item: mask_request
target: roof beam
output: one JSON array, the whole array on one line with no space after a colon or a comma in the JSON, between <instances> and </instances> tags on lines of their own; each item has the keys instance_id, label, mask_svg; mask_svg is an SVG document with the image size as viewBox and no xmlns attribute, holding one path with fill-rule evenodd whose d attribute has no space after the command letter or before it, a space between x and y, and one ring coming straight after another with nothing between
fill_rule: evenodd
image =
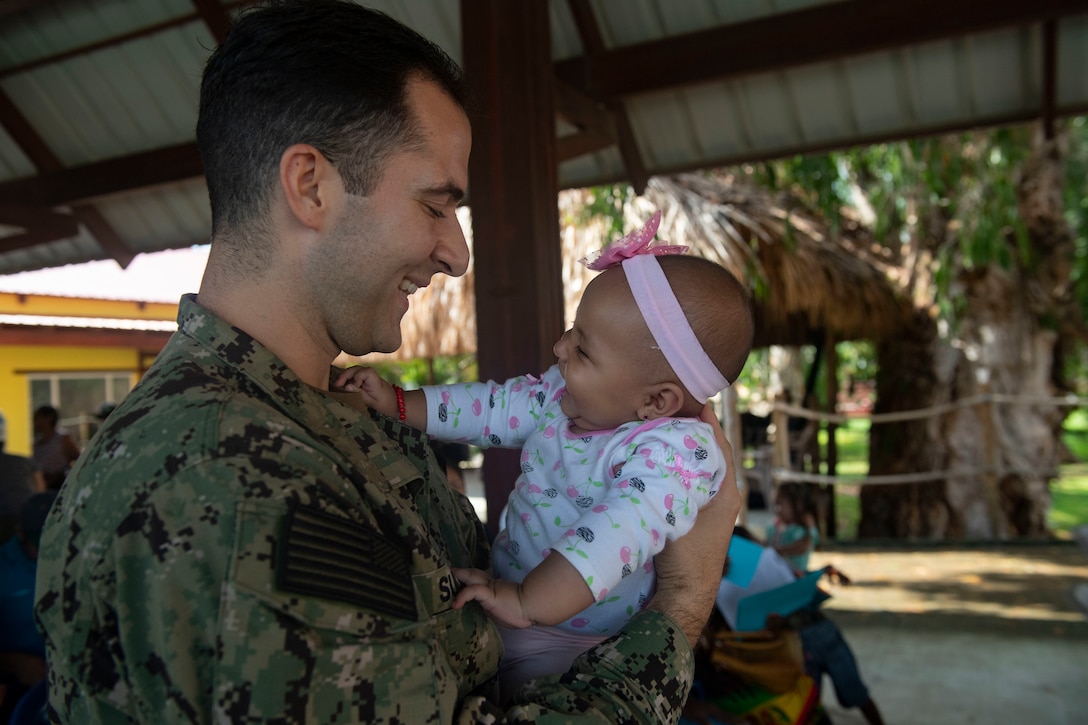
<instances>
[{"instance_id":1,"label":"roof beam","mask_svg":"<svg viewBox=\"0 0 1088 725\"><path fill-rule=\"evenodd\" d=\"M10 202L51 206L91 201L105 196L127 193L162 184L173 183L202 176L203 164L196 143L191 142L45 173L38 176L0 183L0 197Z\"/></svg>"},{"instance_id":2,"label":"roof beam","mask_svg":"<svg viewBox=\"0 0 1088 725\"><path fill-rule=\"evenodd\" d=\"M134 255L102 214L95 207L81 206L72 211L75 219L68 223L58 223L58 215L52 214L24 216L22 225L26 230L25 234L10 236L0 240L5 250L23 248L78 235L77 219L89 229L104 251L124 268L132 261ZM61 161L7 95L0 89L0 122L36 167L43 172L56 173L64 169ZM0 192L0 198L14 202L16 197L9 197ZM46 203L46 207L57 205Z\"/></svg>"},{"instance_id":3,"label":"roof beam","mask_svg":"<svg viewBox=\"0 0 1088 725\"><path fill-rule=\"evenodd\" d=\"M904 140L904 135L900 130L862 135L852 138L848 143L838 140L780 148L773 151L760 150L747 153L716 157L712 157L700 164L686 164L663 165L655 170L656 175L664 176L726 166L733 166L809 154L817 154L841 149L846 145L861 147ZM1038 111L1031 110L986 116L973 122L971 128L999 127L1039 121ZM917 130L911 137L919 138L943 135L965 131L965 126L958 122L939 124ZM610 174L590 178L580 182L580 187L620 183L625 180L617 175ZM1064 106L1060 110L1062 116L1088 115L1088 105Z\"/></svg>"},{"instance_id":4,"label":"roof beam","mask_svg":"<svg viewBox=\"0 0 1088 725\"><path fill-rule=\"evenodd\" d=\"M1088 12L1085 0L989 0L983 3L966 3L943 0L844 0L704 31L609 50L603 53L557 62L556 77L603 101L631 95L744 76L1003 28Z\"/></svg>"},{"instance_id":5,"label":"roof beam","mask_svg":"<svg viewBox=\"0 0 1088 725\"><path fill-rule=\"evenodd\" d=\"M0 88L0 124L7 132L35 167L41 171L59 170L62 166L57 157L6 93ZM1 193L0 198L5 198Z\"/></svg>"},{"instance_id":6,"label":"roof beam","mask_svg":"<svg viewBox=\"0 0 1088 725\"><path fill-rule=\"evenodd\" d=\"M8 16L16 14L26 9L42 5L41 0L6 0L0 3L0 20Z\"/></svg>"},{"instance_id":7,"label":"roof beam","mask_svg":"<svg viewBox=\"0 0 1088 725\"><path fill-rule=\"evenodd\" d=\"M102 214L96 208L89 206L75 206L71 215L56 212L51 209L4 204L0 206L0 224L24 228L25 232L0 237L0 253L14 251L73 237L79 233L79 223L83 224L107 254L123 268L127 267L135 255L126 245Z\"/></svg>"},{"instance_id":8,"label":"roof beam","mask_svg":"<svg viewBox=\"0 0 1088 725\"><path fill-rule=\"evenodd\" d=\"M216 0L191 0L194 6L218 44L222 44L225 40L231 24L231 20L224 6Z\"/></svg>"},{"instance_id":9,"label":"roof beam","mask_svg":"<svg viewBox=\"0 0 1088 725\"><path fill-rule=\"evenodd\" d=\"M645 164L626 109L620 100L608 101L607 107L614 117L615 132L621 154L629 179L637 194L642 194L646 189L650 176ZM601 55L607 51L596 17L588 0L568 0L569 5L582 42L590 58Z\"/></svg>"},{"instance_id":10,"label":"roof beam","mask_svg":"<svg viewBox=\"0 0 1088 725\"><path fill-rule=\"evenodd\" d=\"M629 122L624 132L602 102L616 101L625 94L663 90L675 83L695 84L893 48L898 45L929 41L1087 11L1085 0L991 0L986 3L950 3L945 0L846 0L803 10L614 50L556 63L558 109L584 132L559 139L557 153L561 161L619 143L633 143ZM45 207L75 203L203 176L203 167L196 143L186 143L76 167L50 170L41 176L0 183L0 199ZM40 154L34 150L33 136L22 131L4 107L0 97L0 121L32 159ZM630 179L636 184L634 162L625 155ZM235 1L223 4L226 8L243 4Z\"/></svg>"},{"instance_id":11,"label":"roof beam","mask_svg":"<svg viewBox=\"0 0 1088 725\"><path fill-rule=\"evenodd\" d=\"M615 146L617 142L614 134L607 134L590 130L560 137L556 141L556 155L558 163L603 150Z\"/></svg>"},{"instance_id":12,"label":"roof beam","mask_svg":"<svg viewBox=\"0 0 1088 725\"><path fill-rule=\"evenodd\" d=\"M79 205L73 208L73 214L88 230L107 254L118 263L122 269L127 268L136 255L127 246L113 227L99 210L89 205Z\"/></svg>"},{"instance_id":13,"label":"roof beam","mask_svg":"<svg viewBox=\"0 0 1088 725\"><path fill-rule=\"evenodd\" d=\"M57 239L66 236L74 236L77 232L77 225L74 219L69 215L59 213L44 207L37 208L5 203L0 203L0 224L26 229L36 226L52 229L58 232Z\"/></svg>"},{"instance_id":14,"label":"roof beam","mask_svg":"<svg viewBox=\"0 0 1088 725\"><path fill-rule=\"evenodd\" d=\"M25 72L37 68L56 64L70 58L86 55L107 48L115 47L136 39L146 37L202 19L214 36L222 21L216 17L214 8L206 15L198 4L199 12L181 15L161 22L139 28L132 31L100 39L90 43L70 47L58 52L46 54L23 62L0 69L0 78ZM8 13L7 8L10 3L22 3L23 7L39 8L48 4L42 0L0 0L0 21ZM221 4L224 11L251 3L256 0L230 0ZM194 3L205 3L209 0L193 0ZM13 6L12 13L21 8Z\"/></svg>"},{"instance_id":15,"label":"roof beam","mask_svg":"<svg viewBox=\"0 0 1088 725\"><path fill-rule=\"evenodd\" d=\"M556 114L577 128L579 132L558 138L556 151L558 163L613 146L617 145L616 117L599 102L590 98L580 91L557 81L554 90Z\"/></svg>"},{"instance_id":16,"label":"roof beam","mask_svg":"<svg viewBox=\"0 0 1088 725\"><path fill-rule=\"evenodd\" d=\"M59 213L47 208L35 208L4 203L0 205L0 224L23 229L24 233L18 233L0 237L0 252L12 251L75 236L78 232L78 223L72 216Z\"/></svg>"},{"instance_id":17,"label":"roof beam","mask_svg":"<svg viewBox=\"0 0 1088 725\"><path fill-rule=\"evenodd\" d=\"M581 130L597 133L615 138L615 117L600 102L593 99L581 91L567 84L556 82L554 96L557 115L564 119Z\"/></svg>"},{"instance_id":18,"label":"roof beam","mask_svg":"<svg viewBox=\"0 0 1088 725\"><path fill-rule=\"evenodd\" d=\"M1042 124L1044 132L1044 137L1048 142L1055 137L1055 111L1057 103L1057 47L1058 41L1056 21L1050 18L1043 23L1042 62L1043 74L1041 108Z\"/></svg>"},{"instance_id":19,"label":"roof beam","mask_svg":"<svg viewBox=\"0 0 1088 725\"><path fill-rule=\"evenodd\" d=\"M4 253L32 247L56 241L74 236L79 231L73 219L73 231L69 234L58 233L55 227L47 226L36 226L25 231L0 238L0 253Z\"/></svg>"}]
</instances>

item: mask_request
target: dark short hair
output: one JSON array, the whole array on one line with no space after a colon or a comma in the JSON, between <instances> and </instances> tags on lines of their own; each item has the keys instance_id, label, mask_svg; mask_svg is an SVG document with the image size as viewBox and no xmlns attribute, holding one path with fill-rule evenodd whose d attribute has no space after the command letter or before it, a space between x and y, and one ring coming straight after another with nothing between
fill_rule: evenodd
<instances>
[{"instance_id":1,"label":"dark short hair","mask_svg":"<svg viewBox=\"0 0 1088 725\"><path fill-rule=\"evenodd\" d=\"M52 425L56 425L59 420L59 413L57 409L50 405L41 405L33 413L34 417L42 416L51 422Z\"/></svg>"},{"instance_id":2,"label":"dark short hair","mask_svg":"<svg viewBox=\"0 0 1088 725\"><path fill-rule=\"evenodd\" d=\"M196 135L204 166L212 213L212 232L260 222L265 215L282 152L294 143L310 143L338 169L349 192L365 196L379 181L387 155L416 141L417 123L406 102L406 82L417 76L435 82L464 108L467 93L460 67L438 46L383 13L343 0L280 0L243 13L232 26L224 43L211 55L204 70Z\"/></svg>"}]
</instances>

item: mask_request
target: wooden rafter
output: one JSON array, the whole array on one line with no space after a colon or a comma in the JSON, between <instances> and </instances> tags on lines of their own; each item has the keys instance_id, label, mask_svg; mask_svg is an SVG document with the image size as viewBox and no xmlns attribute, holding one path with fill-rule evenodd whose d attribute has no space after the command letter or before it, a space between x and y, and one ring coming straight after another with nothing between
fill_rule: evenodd
<instances>
[{"instance_id":1,"label":"wooden rafter","mask_svg":"<svg viewBox=\"0 0 1088 725\"><path fill-rule=\"evenodd\" d=\"M185 14L127 32L38 57L32 60L0 68L0 78L27 72L36 68L57 64L70 58L89 54L96 51L117 46L141 38L151 36L170 29L188 24L202 19L214 35L221 20L216 18L214 9L209 11L211 15L207 16L200 12L198 7L198 12ZM39 7L45 4L42 0L0 0L0 21L6 16L30 7ZM230 0L219 4L225 12L230 9L249 4L256 0ZM192 0L202 4L209 0Z\"/></svg>"},{"instance_id":2,"label":"wooden rafter","mask_svg":"<svg viewBox=\"0 0 1088 725\"><path fill-rule=\"evenodd\" d=\"M114 228L95 207L87 205L80 205L73 208L73 213L102 247L122 268L126 268L135 255L125 244Z\"/></svg>"},{"instance_id":3,"label":"wooden rafter","mask_svg":"<svg viewBox=\"0 0 1088 725\"><path fill-rule=\"evenodd\" d=\"M215 38L218 45L222 44L225 40L231 24L231 20L224 6L217 0L191 0L198 13Z\"/></svg>"},{"instance_id":4,"label":"wooden rafter","mask_svg":"<svg viewBox=\"0 0 1088 725\"><path fill-rule=\"evenodd\" d=\"M10 251L75 236L78 232L78 223L72 215L59 213L47 208L14 205L5 203L0 205L0 224L23 229L24 232L0 237L0 251Z\"/></svg>"},{"instance_id":5,"label":"wooden rafter","mask_svg":"<svg viewBox=\"0 0 1088 725\"><path fill-rule=\"evenodd\" d=\"M1003 28L1039 22L1088 10L1085 0L990 0L984 3L957 3L946 0L845 0L726 26L608 50L602 53L557 62L556 77L600 100L618 99L633 94L660 91L688 85L735 78Z\"/></svg>"},{"instance_id":6,"label":"wooden rafter","mask_svg":"<svg viewBox=\"0 0 1088 725\"><path fill-rule=\"evenodd\" d=\"M1047 140L1053 139L1055 135L1055 113L1057 102L1057 22L1053 19L1048 19L1043 23L1042 62L1043 75L1042 84L1041 116L1044 135Z\"/></svg>"},{"instance_id":7,"label":"wooden rafter","mask_svg":"<svg viewBox=\"0 0 1088 725\"><path fill-rule=\"evenodd\" d=\"M76 234L74 219L69 215L59 213L44 207L38 208L6 203L0 203L0 224L28 229L34 226L39 226L53 228L59 231L67 231L69 236Z\"/></svg>"},{"instance_id":8,"label":"wooden rafter","mask_svg":"<svg viewBox=\"0 0 1088 725\"><path fill-rule=\"evenodd\" d=\"M134 255L108 222L97 209L89 206L81 206L74 210L68 222L58 223L59 214L48 211L37 217L33 208L24 208L20 215L9 204L8 213L21 217L23 223L15 224L27 230L24 234L4 237L0 242L0 247L5 251L32 246L77 235L78 231L77 221L84 223L95 237L106 253L124 267L130 263ZM38 169L45 172L58 172L64 167L59 159L6 94L0 89L0 123ZM0 193L0 198L12 199Z\"/></svg>"},{"instance_id":9,"label":"wooden rafter","mask_svg":"<svg viewBox=\"0 0 1088 725\"><path fill-rule=\"evenodd\" d=\"M7 236L0 241L0 250L7 251L73 236L78 232L77 220L83 224L108 254L124 268L130 263L134 255L102 214L88 202L103 196L200 176L203 170L197 146L191 143L64 170L61 163L6 95L0 93L0 122L41 172L40 176L3 185L0 198L48 206L77 203L70 217L32 206L24 207L19 217L24 223L11 223L26 229L26 233ZM215 0L192 0L197 14L183 16L130 33L67 51L65 57L87 53L193 21L199 17L219 44L224 40L231 24L227 6ZM55 55L48 59L37 59L36 64L57 62L63 58ZM13 9L14 3L8 3L7 8L11 13L29 7L30 2ZM30 66L4 69L5 74L28 70ZM239 6L241 2L229 2L229 6Z\"/></svg>"},{"instance_id":10,"label":"wooden rafter","mask_svg":"<svg viewBox=\"0 0 1088 725\"><path fill-rule=\"evenodd\" d=\"M557 141L557 154L559 162L597 151L617 144L617 134L615 118L601 103L593 100L583 93L566 84L555 82L555 103L557 115L580 130L577 133L560 137Z\"/></svg>"},{"instance_id":11,"label":"wooden rafter","mask_svg":"<svg viewBox=\"0 0 1088 725\"><path fill-rule=\"evenodd\" d=\"M588 51L587 56L556 62L556 109L581 132L558 139L557 158L562 161L619 144L631 181L639 186L641 161L629 123L610 110L626 95L743 76L1020 24L1039 22L1088 10L1086 0L992 0L984 4L949 3L945 0L846 0L644 44L605 49L588 1L568 0ZM0 183L0 199L45 207L88 203L102 197L200 177L204 171L196 144L191 142L69 168L39 163L52 154L7 98L0 95L0 122L43 173L39 176ZM199 11L159 25L66 52L65 57L124 42L128 39L201 18L216 36L224 31L227 11L245 4L238 0L191 0ZM1042 116L1079 112L1085 109L1056 108L1044 98ZM0 70L0 77L30 67L25 65ZM1012 115L993 122L1018 122L1031 119ZM61 55L33 61L34 65L57 61ZM1044 63L1054 55L1052 46L1044 48ZM659 167L657 173L688 170ZM887 140L880 135L867 141ZM821 150L805 147L796 152Z\"/></svg>"},{"instance_id":12,"label":"wooden rafter","mask_svg":"<svg viewBox=\"0 0 1088 725\"><path fill-rule=\"evenodd\" d=\"M13 15L27 9L41 4L41 0L3 0L0 4L0 19Z\"/></svg>"},{"instance_id":13,"label":"wooden rafter","mask_svg":"<svg viewBox=\"0 0 1088 725\"><path fill-rule=\"evenodd\" d=\"M127 193L151 186L177 182L203 175L203 165L196 142L191 142L129 155L46 173L39 176L0 183L0 199L53 206L81 202L86 203L105 196Z\"/></svg>"},{"instance_id":14,"label":"wooden rafter","mask_svg":"<svg viewBox=\"0 0 1088 725\"><path fill-rule=\"evenodd\" d=\"M59 160L7 94L0 87L0 124L7 132L35 167L40 171L52 171L61 168ZM8 199L0 194L0 198Z\"/></svg>"},{"instance_id":15,"label":"wooden rafter","mask_svg":"<svg viewBox=\"0 0 1088 725\"><path fill-rule=\"evenodd\" d=\"M627 112L621 100L613 99L607 102L607 107L614 118L615 131L620 151L629 179L637 194L643 193L650 177L645 164ZM570 8L588 57L599 56L607 51L604 40L589 0L568 0Z\"/></svg>"}]
</instances>

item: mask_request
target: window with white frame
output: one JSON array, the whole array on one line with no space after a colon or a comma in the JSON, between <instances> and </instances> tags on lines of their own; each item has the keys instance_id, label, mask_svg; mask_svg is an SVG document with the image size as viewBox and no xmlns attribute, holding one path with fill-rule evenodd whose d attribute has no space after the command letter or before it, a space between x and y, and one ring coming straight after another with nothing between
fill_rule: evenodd
<instances>
[{"instance_id":1,"label":"window with white frame","mask_svg":"<svg viewBox=\"0 0 1088 725\"><path fill-rule=\"evenodd\" d=\"M43 405L51 405L59 411L61 425L77 438L82 446L99 426L95 414L103 403L119 403L133 387L134 374L122 371L106 371L102 372L41 373L29 373L30 398L32 411Z\"/></svg>"}]
</instances>

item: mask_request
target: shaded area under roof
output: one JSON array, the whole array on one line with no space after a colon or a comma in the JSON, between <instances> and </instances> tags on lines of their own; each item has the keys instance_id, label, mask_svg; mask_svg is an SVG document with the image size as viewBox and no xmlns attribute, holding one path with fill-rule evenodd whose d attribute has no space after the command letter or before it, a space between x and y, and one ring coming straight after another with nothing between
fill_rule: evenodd
<instances>
[{"instance_id":1,"label":"shaded area under roof","mask_svg":"<svg viewBox=\"0 0 1088 725\"><path fill-rule=\"evenodd\" d=\"M651 176L971 127L1058 118L1088 110L1088 3L1083 0L992 0L984 4L920 0L554 0L549 4L556 101L560 185L567 188L627 180L642 190ZM182 0L53 0L31 3L14 0L0 7L0 274L109 258L125 266L139 253L192 246L208 240L210 215L193 137L200 75L205 59L244 3ZM451 0L374 0L368 3L419 30L461 60L462 8Z\"/></svg>"}]
</instances>

